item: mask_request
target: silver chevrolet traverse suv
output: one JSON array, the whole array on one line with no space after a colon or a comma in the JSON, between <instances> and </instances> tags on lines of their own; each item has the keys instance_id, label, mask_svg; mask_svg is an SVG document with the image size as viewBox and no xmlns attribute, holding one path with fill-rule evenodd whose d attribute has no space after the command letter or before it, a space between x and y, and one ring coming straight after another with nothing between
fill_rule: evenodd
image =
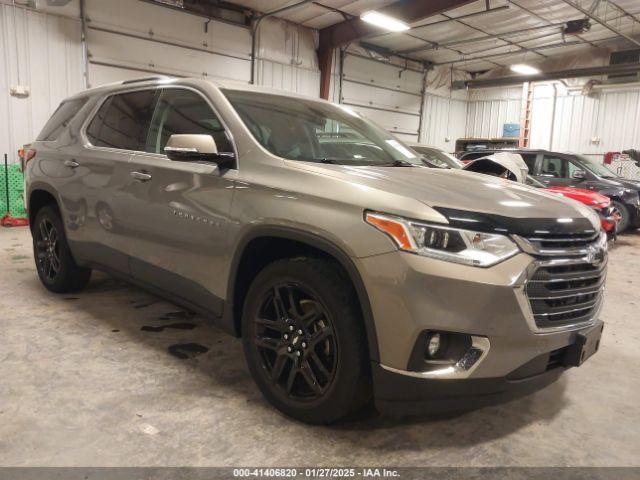
<instances>
[{"instance_id":1,"label":"silver chevrolet traverse suv","mask_svg":"<svg viewBox=\"0 0 640 480\"><path fill-rule=\"evenodd\" d=\"M37 271L44 286L55 293L83 289L95 268L125 279L209 317L224 331L241 338L250 372L266 398L285 414L314 424L334 421L373 399L382 412L418 413L471 408L531 392L555 380L567 368L579 365L598 349L603 323L599 320L607 262L606 241L594 212L574 202L511 182L465 172L425 168L415 151L347 107L316 99L246 86L219 84L199 79L147 78L87 90L63 101L27 153L26 190Z\"/></svg>"}]
</instances>

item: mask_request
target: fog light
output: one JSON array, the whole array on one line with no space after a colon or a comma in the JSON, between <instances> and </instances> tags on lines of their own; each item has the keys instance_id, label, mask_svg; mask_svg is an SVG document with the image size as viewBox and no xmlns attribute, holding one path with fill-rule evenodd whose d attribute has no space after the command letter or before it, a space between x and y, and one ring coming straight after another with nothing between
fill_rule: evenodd
<instances>
[{"instance_id":1,"label":"fog light","mask_svg":"<svg viewBox=\"0 0 640 480\"><path fill-rule=\"evenodd\" d=\"M427 345L427 353L430 358L435 358L438 354L440 350L441 346L441 337L440 333L434 333L429 337Z\"/></svg>"}]
</instances>

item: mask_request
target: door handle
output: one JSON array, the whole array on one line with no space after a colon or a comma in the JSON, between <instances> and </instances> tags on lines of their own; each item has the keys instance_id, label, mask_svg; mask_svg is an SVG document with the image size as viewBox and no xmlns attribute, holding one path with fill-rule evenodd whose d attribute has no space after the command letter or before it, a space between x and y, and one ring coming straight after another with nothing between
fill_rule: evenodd
<instances>
[{"instance_id":1,"label":"door handle","mask_svg":"<svg viewBox=\"0 0 640 480\"><path fill-rule=\"evenodd\" d=\"M151 180L152 176L149 174L144 172L132 171L131 173L130 171L130 176L139 181L144 182Z\"/></svg>"},{"instance_id":2,"label":"door handle","mask_svg":"<svg viewBox=\"0 0 640 480\"><path fill-rule=\"evenodd\" d=\"M74 160L65 160L64 163L65 166L75 169L76 168L79 166L79 163Z\"/></svg>"}]
</instances>

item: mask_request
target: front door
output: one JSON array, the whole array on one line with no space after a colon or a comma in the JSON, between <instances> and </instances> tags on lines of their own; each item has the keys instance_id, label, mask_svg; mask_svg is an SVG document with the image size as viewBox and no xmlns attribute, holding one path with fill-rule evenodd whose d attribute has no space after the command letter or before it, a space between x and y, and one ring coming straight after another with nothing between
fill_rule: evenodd
<instances>
[{"instance_id":1,"label":"front door","mask_svg":"<svg viewBox=\"0 0 640 480\"><path fill-rule=\"evenodd\" d=\"M567 159L552 155L553 154L544 154L541 159L539 171L536 178L547 186L567 186L571 183L571 179L569 175L569 163Z\"/></svg>"},{"instance_id":2,"label":"front door","mask_svg":"<svg viewBox=\"0 0 640 480\"><path fill-rule=\"evenodd\" d=\"M218 315L222 314L222 301L226 292L226 277L220 274L226 249L226 235L236 173L234 169L220 170L215 164L207 163L169 160L163 153L169 137L174 134L208 134L213 136L219 152L233 152L233 148L217 115L201 94L189 89L167 88L160 93L143 152L131 155L129 177L123 191L130 206L128 223L135 226L130 266L133 276L146 283L156 286Z\"/></svg>"}]
</instances>

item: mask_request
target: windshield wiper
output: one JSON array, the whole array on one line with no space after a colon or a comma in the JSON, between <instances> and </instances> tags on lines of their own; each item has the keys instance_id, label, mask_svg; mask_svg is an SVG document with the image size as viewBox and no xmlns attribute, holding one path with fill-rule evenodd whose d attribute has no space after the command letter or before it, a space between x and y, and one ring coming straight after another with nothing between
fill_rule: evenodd
<instances>
[{"instance_id":1,"label":"windshield wiper","mask_svg":"<svg viewBox=\"0 0 640 480\"><path fill-rule=\"evenodd\" d=\"M401 160L395 160L391 163L380 164L379 166L384 166L403 167L413 167L417 166L409 162Z\"/></svg>"}]
</instances>

